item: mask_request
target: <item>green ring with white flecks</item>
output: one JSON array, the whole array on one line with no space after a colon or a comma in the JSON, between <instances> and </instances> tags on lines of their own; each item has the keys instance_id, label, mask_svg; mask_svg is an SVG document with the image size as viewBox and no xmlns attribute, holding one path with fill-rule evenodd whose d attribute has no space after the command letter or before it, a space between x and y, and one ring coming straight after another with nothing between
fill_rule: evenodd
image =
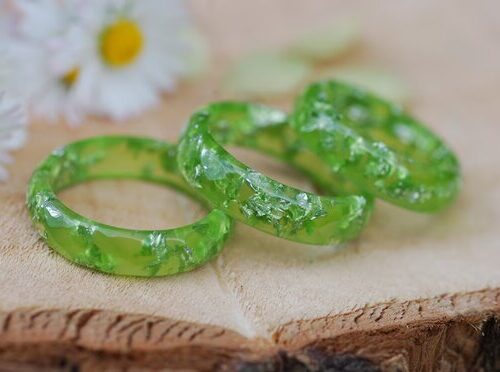
<instances>
[{"instance_id":1,"label":"green ring with white flecks","mask_svg":"<svg viewBox=\"0 0 500 372\"><path fill-rule=\"evenodd\" d=\"M339 243L355 238L364 227L372 209L371 198L363 195L329 196L320 196L285 185L250 168L236 159L222 147L226 144L252 148L280 158L299 168L312 177L313 182L324 188L330 188L332 180L318 158L301 145L287 124L287 117L283 112L261 105L237 102L221 102L209 105L196 112L191 118L179 144L178 151L178 162L180 170L190 185L215 208L222 210L235 219L267 233L301 243L323 245Z\"/></svg>"},{"instance_id":2,"label":"green ring with white flecks","mask_svg":"<svg viewBox=\"0 0 500 372\"><path fill-rule=\"evenodd\" d=\"M213 209L203 218L192 224L168 230L131 230L103 224L89 219L73 211L57 198L56 192L81 182L97 179L136 179L169 186L200 200L178 171L176 160L176 146L152 139L122 136L92 138L70 144L53 152L35 171L31 178L27 193L27 203L33 222L48 245L68 259L80 265L102 272L120 275L148 277L170 275L191 270L207 262L219 253L232 228L232 220L223 211Z\"/></svg>"},{"instance_id":3,"label":"green ring with white flecks","mask_svg":"<svg viewBox=\"0 0 500 372\"><path fill-rule=\"evenodd\" d=\"M309 85L297 100L290 122L300 138L309 149L321 157L338 179L338 192L357 193L368 193L404 208L416 211L427 212L437 211L449 205L455 198L461 186L460 166L456 156L446 144L430 130L400 108L361 89L335 81L324 81Z\"/></svg>"}]
</instances>

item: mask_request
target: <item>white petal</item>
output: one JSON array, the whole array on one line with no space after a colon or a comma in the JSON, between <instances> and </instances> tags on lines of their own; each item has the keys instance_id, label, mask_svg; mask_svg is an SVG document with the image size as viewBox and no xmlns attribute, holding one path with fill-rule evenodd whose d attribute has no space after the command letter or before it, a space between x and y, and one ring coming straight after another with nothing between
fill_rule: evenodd
<instances>
[{"instance_id":1,"label":"white petal","mask_svg":"<svg viewBox=\"0 0 500 372\"><path fill-rule=\"evenodd\" d=\"M158 102L158 98L153 89L143 80L136 77L131 77L127 79L119 79L109 77L103 78L103 82L109 82L103 85L99 91L97 105L98 109L98 113L104 115L108 116L116 120L123 120L128 117L136 115L145 109L150 107Z\"/></svg>"},{"instance_id":2,"label":"white petal","mask_svg":"<svg viewBox=\"0 0 500 372\"><path fill-rule=\"evenodd\" d=\"M26 116L20 102L11 98L7 97L5 93L0 93L0 180L5 180L9 174L7 172L1 165L12 162L12 158L8 153L8 151L17 149L24 145L26 138Z\"/></svg>"}]
</instances>

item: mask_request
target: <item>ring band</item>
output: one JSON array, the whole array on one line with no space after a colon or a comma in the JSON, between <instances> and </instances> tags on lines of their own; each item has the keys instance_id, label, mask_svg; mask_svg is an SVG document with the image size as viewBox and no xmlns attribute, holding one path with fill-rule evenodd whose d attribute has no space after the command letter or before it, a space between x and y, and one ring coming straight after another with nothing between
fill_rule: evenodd
<instances>
[{"instance_id":1,"label":"ring band","mask_svg":"<svg viewBox=\"0 0 500 372\"><path fill-rule=\"evenodd\" d=\"M197 222L179 228L164 230L132 230L111 226L93 221L78 214L69 208L56 197L56 192L80 182L96 179L136 179L168 185L192 197L197 198L191 187L185 182L176 165L176 146L152 139L121 136L91 138L71 144L55 151L36 169L30 181L27 194L27 204L33 221L41 235L52 248L68 259L78 264L103 272L121 275L140 276L158 276L169 275L191 270L203 264L218 254L231 230L232 224L231 218L219 210L213 210Z\"/></svg>"},{"instance_id":2,"label":"ring band","mask_svg":"<svg viewBox=\"0 0 500 372\"><path fill-rule=\"evenodd\" d=\"M364 226L371 212L371 202L363 195L353 195L336 197L320 196L299 190L280 183L250 168L236 159L225 150L221 144L232 144L254 148L280 157L287 153L283 149L283 140L278 130L273 138L271 128L283 127L287 120L286 115L280 111L259 105L235 102L222 102L209 105L195 113L191 118L178 147L178 163L182 173L190 184L199 191L212 206L225 212L232 217L262 231L284 238L302 243L324 245L342 242L356 237Z\"/></svg>"},{"instance_id":3,"label":"ring band","mask_svg":"<svg viewBox=\"0 0 500 372\"><path fill-rule=\"evenodd\" d=\"M350 192L365 192L405 208L417 211L428 212L436 211L448 205L458 193L461 183L460 168L457 158L442 140L416 120L396 106L364 91L336 81L325 81L309 85L298 99L290 122L304 143L327 163L340 180L349 180L350 184L342 186L342 182L337 183Z\"/></svg>"}]
</instances>

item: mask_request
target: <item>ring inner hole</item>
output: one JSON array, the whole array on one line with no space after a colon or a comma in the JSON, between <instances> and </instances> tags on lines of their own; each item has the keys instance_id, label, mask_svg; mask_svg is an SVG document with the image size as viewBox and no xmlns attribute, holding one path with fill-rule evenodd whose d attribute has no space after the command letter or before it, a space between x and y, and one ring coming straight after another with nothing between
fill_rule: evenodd
<instances>
[{"instance_id":1,"label":"ring inner hole","mask_svg":"<svg viewBox=\"0 0 500 372\"><path fill-rule=\"evenodd\" d=\"M136 180L96 180L81 183L60 192L59 197L65 204L78 213L91 219L114 226L132 229L169 229L192 223L203 217L207 212L200 203L178 191L169 187Z\"/></svg>"},{"instance_id":2,"label":"ring inner hole","mask_svg":"<svg viewBox=\"0 0 500 372\"><path fill-rule=\"evenodd\" d=\"M130 141L125 140L104 146L98 143L85 143L75 150L69 149L67 156L71 159L77 159L67 167L68 171L61 171L57 179L65 179L58 193L59 198L69 207L83 216L102 223L124 228L145 230L174 228L195 222L208 213L201 203L191 198L183 192L189 190L180 175L175 170L175 155L162 150L133 148Z\"/></svg>"}]
</instances>

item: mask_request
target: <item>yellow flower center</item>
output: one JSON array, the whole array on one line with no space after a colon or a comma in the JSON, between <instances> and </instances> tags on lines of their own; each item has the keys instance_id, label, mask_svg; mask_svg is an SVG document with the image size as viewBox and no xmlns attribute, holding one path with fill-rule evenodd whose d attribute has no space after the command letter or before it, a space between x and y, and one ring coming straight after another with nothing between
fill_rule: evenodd
<instances>
[{"instance_id":1,"label":"yellow flower center","mask_svg":"<svg viewBox=\"0 0 500 372\"><path fill-rule=\"evenodd\" d=\"M66 74L62 76L61 80L64 85L68 88L70 88L75 82L78 78L80 73L80 68L76 67L67 72Z\"/></svg>"},{"instance_id":2,"label":"yellow flower center","mask_svg":"<svg viewBox=\"0 0 500 372\"><path fill-rule=\"evenodd\" d=\"M106 27L102 33L100 47L101 56L107 64L117 67L123 67L133 62L138 56L142 50L143 46L143 36L141 31L136 22L125 19L119 19L114 23Z\"/></svg>"}]
</instances>

